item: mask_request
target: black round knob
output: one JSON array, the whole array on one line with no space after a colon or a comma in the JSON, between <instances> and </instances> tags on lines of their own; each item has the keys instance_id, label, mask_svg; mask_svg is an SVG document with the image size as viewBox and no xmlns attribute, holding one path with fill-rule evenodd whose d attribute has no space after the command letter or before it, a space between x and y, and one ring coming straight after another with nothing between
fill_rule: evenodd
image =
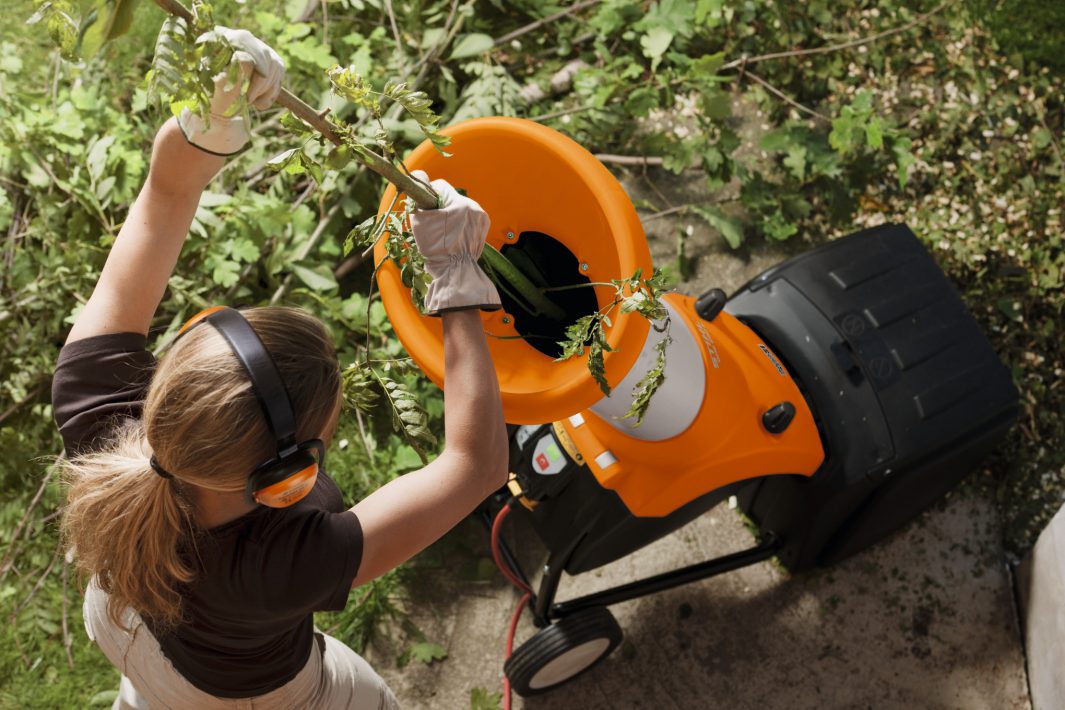
<instances>
[{"instance_id":1,"label":"black round knob","mask_svg":"<svg viewBox=\"0 0 1065 710\"><path fill-rule=\"evenodd\" d=\"M711 321L721 312L727 300L727 297L724 291L718 288L714 288L699 296L695 304L696 313L704 320Z\"/></svg>"},{"instance_id":2,"label":"black round knob","mask_svg":"<svg viewBox=\"0 0 1065 710\"><path fill-rule=\"evenodd\" d=\"M763 413L762 418L762 424L766 431L773 434L779 434L785 431L792 421L796 413L796 409L794 405L788 401L784 401L772 407Z\"/></svg>"}]
</instances>

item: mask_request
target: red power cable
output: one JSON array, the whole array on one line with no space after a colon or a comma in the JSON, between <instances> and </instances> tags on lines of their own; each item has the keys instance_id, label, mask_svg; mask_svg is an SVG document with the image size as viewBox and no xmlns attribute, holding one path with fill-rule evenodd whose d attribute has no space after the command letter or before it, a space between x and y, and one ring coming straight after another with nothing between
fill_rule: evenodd
<instances>
[{"instance_id":1,"label":"red power cable","mask_svg":"<svg viewBox=\"0 0 1065 710\"><path fill-rule=\"evenodd\" d=\"M503 522L509 513L511 509L509 505L504 505L497 514L492 525L491 536L491 549L493 558L497 566L504 577L520 590L524 592L532 592L529 586L520 580L503 560L500 551L500 536Z\"/></svg>"},{"instance_id":2,"label":"red power cable","mask_svg":"<svg viewBox=\"0 0 1065 710\"><path fill-rule=\"evenodd\" d=\"M508 503L502 507L494 519L491 532L491 550L494 561L503 576L515 586L524 593L513 613L510 623L505 646L505 661L509 659L512 653L516 628L522 612L532 596L532 591L527 584L521 581L509 566L505 564L500 551L500 537L503 522L511 510ZM503 679L503 690L504 710L511 710L511 689L509 680L504 672Z\"/></svg>"},{"instance_id":3,"label":"red power cable","mask_svg":"<svg viewBox=\"0 0 1065 710\"><path fill-rule=\"evenodd\" d=\"M512 616L506 641L505 652L505 659L509 661L513 648L513 643L517 625L523 610L532 596L532 592L526 592L522 597L514 611ZM504 710L511 710L511 689L509 679L504 672L503 678L504 700Z\"/></svg>"}]
</instances>

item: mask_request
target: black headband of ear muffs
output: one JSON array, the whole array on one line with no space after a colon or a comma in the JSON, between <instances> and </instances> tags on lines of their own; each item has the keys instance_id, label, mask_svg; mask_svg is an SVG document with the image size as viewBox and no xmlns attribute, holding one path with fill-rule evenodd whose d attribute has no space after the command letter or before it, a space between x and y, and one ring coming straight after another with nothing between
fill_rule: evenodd
<instances>
[{"instance_id":1,"label":"black headband of ear muffs","mask_svg":"<svg viewBox=\"0 0 1065 710\"><path fill-rule=\"evenodd\" d=\"M282 459L297 451L295 417L289 396L274 362L260 339L246 319L235 309L223 308L202 319L211 323L226 340L249 376L254 392L266 419L267 425L277 442L277 458Z\"/></svg>"}]
</instances>

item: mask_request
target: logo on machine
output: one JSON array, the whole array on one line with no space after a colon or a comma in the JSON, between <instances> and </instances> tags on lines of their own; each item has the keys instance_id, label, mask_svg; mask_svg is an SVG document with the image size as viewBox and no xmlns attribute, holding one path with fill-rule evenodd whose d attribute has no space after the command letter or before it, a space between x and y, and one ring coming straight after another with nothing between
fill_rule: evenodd
<instances>
[{"instance_id":1,"label":"logo on machine","mask_svg":"<svg viewBox=\"0 0 1065 710\"><path fill-rule=\"evenodd\" d=\"M786 371L778 360L768 348L763 344L759 342L758 347L766 356L771 362L777 371L781 376L786 376Z\"/></svg>"},{"instance_id":2,"label":"logo on machine","mask_svg":"<svg viewBox=\"0 0 1065 710\"><path fill-rule=\"evenodd\" d=\"M714 342L709 332L702 323L696 323L701 337L706 347L712 364L714 368L720 368L720 358Z\"/></svg>"}]
</instances>

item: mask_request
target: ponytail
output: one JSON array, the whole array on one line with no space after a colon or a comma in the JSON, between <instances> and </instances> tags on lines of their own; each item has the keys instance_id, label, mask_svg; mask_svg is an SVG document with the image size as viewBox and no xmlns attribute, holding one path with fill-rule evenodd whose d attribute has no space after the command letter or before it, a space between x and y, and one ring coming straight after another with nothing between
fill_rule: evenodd
<instances>
[{"instance_id":1,"label":"ponytail","mask_svg":"<svg viewBox=\"0 0 1065 710\"><path fill-rule=\"evenodd\" d=\"M195 571L189 554L195 541L190 507L176 482L157 475L150 466L151 453L141 422L132 421L117 431L113 440L101 449L60 463L63 479L69 487L68 502L62 519L62 531L69 546L75 553L75 563L81 572L97 575L99 587L109 594L108 615L116 625L123 626L122 614L130 606L157 629L168 629L181 621L182 597L180 587L193 579Z\"/></svg>"}]
</instances>

